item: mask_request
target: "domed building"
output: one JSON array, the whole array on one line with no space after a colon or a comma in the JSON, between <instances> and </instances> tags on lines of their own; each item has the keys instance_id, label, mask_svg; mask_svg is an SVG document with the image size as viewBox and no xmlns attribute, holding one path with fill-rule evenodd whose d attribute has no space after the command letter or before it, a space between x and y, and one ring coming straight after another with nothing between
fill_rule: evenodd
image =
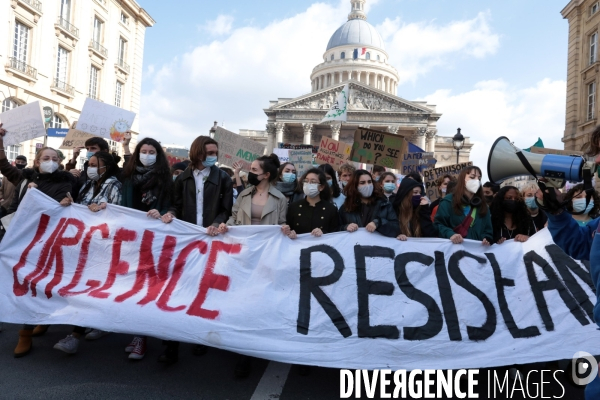
<instances>
[{"instance_id":1,"label":"domed building","mask_svg":"<svg viewBox=\"0 0 600 400\"><path fill-rule=\"evenodd\" d=\"M349 143L353 143L355 130L359 127L367 127L405 136L410 141L425 151L437 153L438 166L452 164L456 161L456 154L452 147L452 137L439 137L436 124L442 114L436 113L436 106L423 101L409 101L397 96L399 77L397 70L390 64L383 39L376 29L368 22L364 8L366 0L351 0L351 11L346 22L334 32L329 41L321 63L314 68L310 76L311 93L295 98L281 98L270 102L270 106L264 111L268 118L266 131L240 130L241 135L266 143L268 153L274 148L304 144L318 148L322 135ZM350 84L348 121L342 124L338 122L319 124L346 83ZM468 161L471 145L466 137L464 148L461 152L461 162Z\"/></svg>"}]
</instances>

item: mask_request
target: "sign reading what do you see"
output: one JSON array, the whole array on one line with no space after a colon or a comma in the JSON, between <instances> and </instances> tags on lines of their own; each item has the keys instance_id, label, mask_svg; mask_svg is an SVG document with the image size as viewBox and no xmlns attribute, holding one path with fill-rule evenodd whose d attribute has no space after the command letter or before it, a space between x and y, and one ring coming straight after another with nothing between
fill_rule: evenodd
<instances>
[{"instance_id":1,"label":"sign reading what do you see","mask_svg":"<svg viewBox=\"0 0 600 400\"><path fill-rule=\"evenodd\" d=\"M577 350L600 355L600 333L593 319L595 296L588 266L568 257L554 244L548 231L543 229L523 244L510 240L500 245L486 246L468 239L458 246L445 239L413 239L403 242L361 229L354 233L342 232L321 236L301 235L295 240L288 239L277 226L232 226L226 235L208 236L204 228L177 220L170 224L148 219L144 213L112 204L97 214L80 205L63 206L34 189L29 189L0 246L0 317L5 322L36 324L72 324L106 330L202 344L280 362L352 369L447 369L482 368L571 358Z\"/></svg>"},{"instance_id":2,"label":"sign reading what do you see","mask_svg":"<svg viewBox=\"0 0 600 400\"><path fill-rule=\"evenodd\" d=\"M355 162L382 166L394 169L402 169L403 154L407 152L408 144L404 137L385 132L364 128L358 128L355 133L350 159Z\"/></svg>"},{"instance_id":3,"label":"sign reading what do you see","mask_svg":"<svg viewBox=\"0 0 600 400\"><path fill-rule=\"evenodd\" d=\"M130 130L136 115L136 113L89 98L86 98L77 125L77 129L86 133L120 142L125 138L125 133Z\"/></svg>"},{"instance_id":4,"label":"sign reading what do you see","mask_svg":"<svg viewBox=\"0 0 600 400\"><path fill-rule=\"evenodd\" d=\"M264 155L266 147L258 142L245 138L237 134L217 126L214 138L219 144L218 148L219 152L218 159L219 163L231 166L237 162L242 162L242 170L246 171L250 170L251 164L254 160Z\"/></svg>"},{"instance_id":5,"label":"sign reading what do you see","mask_svg":"<svg viewBox=\"0 0 600 400\"><path fill-rule=\"evenodd\" d=\"M4 138L4 145L7 146L15 145L28 140L46 135L45 128L45 124L41 106L39 101L27 104L11 109L0 114L0 121L7 132Z\"/></svg>"}]
</instances>

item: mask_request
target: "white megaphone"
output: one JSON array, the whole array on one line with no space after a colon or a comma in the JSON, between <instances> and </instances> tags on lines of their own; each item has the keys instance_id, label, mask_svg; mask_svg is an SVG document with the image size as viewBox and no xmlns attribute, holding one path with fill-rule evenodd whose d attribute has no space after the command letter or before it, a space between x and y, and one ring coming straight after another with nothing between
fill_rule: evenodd
<instances>
[{"instance_id":1,"label":"white megaphone","mask_svg":"<svg viewBox=\"0 0 600 400\"><path fill-rule=\"evenodd\" d=\"M500 137L494 143L491 148L488 160L488 176L491 182L498 184L511 177L536 174L536 176L548 179L547 185L558 188L563 187L566 181L579 182L584 179L584 170L588 169L593 173L595 170L595 164L580 156L569 156L549 154L537 154L521 150L515 146L505 137ZM526 164L529 163L530 169ZM521 159L519 153L524 160Z\"/></svg>"}]
</instances>

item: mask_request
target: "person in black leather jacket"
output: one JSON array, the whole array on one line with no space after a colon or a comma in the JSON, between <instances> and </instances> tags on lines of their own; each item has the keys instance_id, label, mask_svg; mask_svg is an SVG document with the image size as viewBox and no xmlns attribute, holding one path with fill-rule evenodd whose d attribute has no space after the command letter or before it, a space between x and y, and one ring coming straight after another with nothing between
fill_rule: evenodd
<instances>
[{"instance_id":1,"label":"person in black leather jacket","mask_svg":"<svg viewBox=\"0 0 600 400\"><path fill-rule=\"evenodd\" d=\"M357 170L353 174L345 189L347 197L343 205L340 209L340 231L354 232L363 227L369 232L378 232L385 236L396 238L399 234L399 226L397 218L392 206L388 201L384 199L379 185L374 185L371 174L365 170Z\"/></svg>"}]
</instances>

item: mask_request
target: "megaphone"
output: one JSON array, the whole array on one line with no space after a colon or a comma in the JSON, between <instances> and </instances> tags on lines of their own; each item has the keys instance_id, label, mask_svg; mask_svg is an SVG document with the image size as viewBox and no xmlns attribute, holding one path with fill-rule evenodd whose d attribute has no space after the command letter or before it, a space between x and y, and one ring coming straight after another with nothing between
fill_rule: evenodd
<instances>
[{"instance_id":1,"label":"megaphone","mask_svg":"<svg viewBox=\"0 0 600 400\"><path fill-rule=\"evenodd\" d=\"M550 186L558 188L563 187L566 181L578 182L583 181L584 169L595 170L595 163L586 161L582 156L569 156L549 154L537 154L521 150L515 146L505 137L500 137L494 143L491 148L488 160L488 176L491 182L498 184L509 178L517 176L530 175L534 172L536 176L540 176L547 179ZM526 161L522 161L519 157L519 151ZM530 168L525 165L529 162Z\"/></svg>"}]
</instances>

